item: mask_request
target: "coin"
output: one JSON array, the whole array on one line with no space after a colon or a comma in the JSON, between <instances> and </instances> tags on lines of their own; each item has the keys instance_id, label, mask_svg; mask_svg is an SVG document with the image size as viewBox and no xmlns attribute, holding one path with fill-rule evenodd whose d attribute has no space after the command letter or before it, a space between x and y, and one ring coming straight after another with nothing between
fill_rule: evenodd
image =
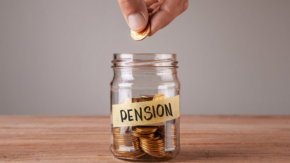
<instances>
[{"instance_id":1,"label":"coin","mask_svg":"<svg viewBox=\"0 0 290 163\"><path fill-rule=\"evenodd\" d=\"M151 99L152 100L154 96L150 95L140 95L140 98L149 99Z\"/></svg>"},{"instance_id":2,"label":"coin","mask_svg":"<svg viewBox=\"0 0 290 163\"><path fill-rule=\"evenodd\" d=\"M144 98L139 98L138 97L137 102L143 102L150 101L152 100L142 99Z\"/></svg>"},{"instance_id":3,"label":"coin","mask_svg":"<svg viewBox=\"0 0 290 163\"><path fill-rule=\"evenodd\" d=\"M133 130L139 134L143 134L144 135L145 134L146 135L156 132L158 128L157 126L137 126L139 127L135 127Z\"/></svg>"},{"instance_id":4,"label":"coin","mask_svg":"<svg viewBox=\"0 0 290 163\"><path fill-rule=\"evenodd\" d=\"M166 96L164 94L160 93L156 94L153 98L153 101L158 100L160 100L166 98Z\"/></svg>"},{"instance_id":5,"label":"coin","mask_svg":"<svg viewBox=\"0 0 290 163\"><path fill-rule=\"evenodd\" d=\"M138 99L136 98L132 98L132 103L134 103L138 102Z\"/></svg>"},{"instance_id":6,"label":"coin","mask_svg":"<svg viewBox=\"0 0 290 163\"><path fill-rule=\"evenodd\" d=\"M140 95L141 100L150 101L154 100L153 99L153 96L151 95Z\"/></svg>"},{"instance_id":7,"label":"coin","mask_svg":"<svg viewBox=\"0 0 290 163\"><path fill-rule=\"evenodd\" d=\"M163 136L164 134L164 130L165 132L164 127L165 126L159 126L157 132Z\"/></svg>"},{"instance_id":8,"label":"coin","mask_svg":"<svg viewBox=\"0 0 290 163\"><path fill-rule=\"evenodd\" d=\"M131 30L131 35L132 39L136 41L140 41L146 38L149 34L151 30L151 27L149 22L146 27L143 31L139 32L138 32Z\"/></svg>"}]
</instances>

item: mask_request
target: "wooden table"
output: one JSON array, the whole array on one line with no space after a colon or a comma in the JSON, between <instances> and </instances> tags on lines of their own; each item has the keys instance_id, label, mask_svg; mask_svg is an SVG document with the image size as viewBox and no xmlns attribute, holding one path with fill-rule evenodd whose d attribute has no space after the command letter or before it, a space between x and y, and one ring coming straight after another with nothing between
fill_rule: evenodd
<instances>
[{"instance_id":1,"label":"wooden table","mask_svg":"<svg viewBox=\"0 0 290 163\"><path fill-rule=\"evenodd\" d=\"M36 162L51 163L83 163L93 163L126 162L114 158L109 149L110 137L110 125L109 116L0 116L0 162L19 162L32 163ZM286 162L290 163L290 116L203 116L183 115L181 118L181 150L178 156L174 159L167 162L192 162L196 163L203 162L220 162L224 163L245 162Z\"/></svg>"}]
</instances>

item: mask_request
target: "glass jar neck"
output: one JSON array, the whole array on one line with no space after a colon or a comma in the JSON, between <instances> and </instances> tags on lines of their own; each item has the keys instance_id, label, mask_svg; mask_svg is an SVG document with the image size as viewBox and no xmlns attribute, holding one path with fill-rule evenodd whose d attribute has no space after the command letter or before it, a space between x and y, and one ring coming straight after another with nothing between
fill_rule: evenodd
<instances>
[{"instance_id":1,"label":"glass jar neck","mask_svg":"<svg viewBox=\"0 0 290 163\"><path fill-rule=\"evenodd\" d=\"M172 75L176 75L177 72L176 67L115 67L113 68L115 76L131 75L138 76L155 76Z\"/></svg>"},{"instance_id":2,"label":"glass jar neck","mask_svg":"<svg viewBox=\"0 0 290 163\"><path fill-rule=\"evenodd\" d=\"M113 65L112 67L114 68L115 67L172 67L176 68L177 66L176 55L174 54L168 54L144 53L134 53L130 54L126 53L118 53L114 54L114 60L112 61Z\"/></svg>"}]
</instances>

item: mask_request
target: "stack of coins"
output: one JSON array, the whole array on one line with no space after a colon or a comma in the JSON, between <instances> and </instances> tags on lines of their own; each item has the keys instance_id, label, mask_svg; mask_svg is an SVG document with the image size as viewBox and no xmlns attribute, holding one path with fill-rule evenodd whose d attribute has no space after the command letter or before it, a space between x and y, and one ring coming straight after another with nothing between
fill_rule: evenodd
<instances>
[{"instance_id":1,"label":"stack of coins","mask_svg":"<svg viewBox=\"0 0 290 163\"><path fill-rule=\"evenodd\" d=\"M164 130L165 132L164 127L165 126L158 126L158 129L157 131L163 138L165 133Z\"/></svg>"},{"instance_id":2,"label":"stack of coins","mask_svg":"<svg viewBox=\"0 0 290 163\"><path fill-rule=\"evenodd\" d=\"M177 146L177 137L176 133L177 133L176 129L175 124L170 123L166 123L165 128L164 138L165 140L165 145L166 149L170 149L178 147Z\"/></svg>"},{"instance_id":3,"label":"stack of coins","mask_svg":"<svg viewBox=\"0 0 290 163\"><path fill-rule=\"evenodd\" d=\"M160 126L159 125L158 130L157 132L164 138L165 142L165 146L168 151L169 148L169 150L173 148L176 148L177 146L177 131L174 123L170 123L166 122L165 126Z\"/></svg>"},{"instance_id":4,"label":"stack of coins","mask_svg":"<svg viewBox=\"0 0 290 163\"><path fill-rule=\"evenodd\" d=\"M130 134L129 130L130 129L126 130L125 134L120 134L120 128L118 127L113 129L113 140L115 152L120 156L122 156L128 158L136 158L145 155L140 146L140 143L139 138L136 137L131 134Z\"/></svg>"},{"instance_id":5,"label":"stack of coins","mask_svg":"<svg viewBox=\"0 0 290 163\"><path fill-rule=\"evenodd\" d=\"M162 158L171 157L171 152L166 152L165 150L165 146L163 137L157 132L158 128L158 126L139 126L134 128L132 132L133 134L134 135L138 137L140 141L140 145L143 151L150 155L154 157Z\"/></svg>"},{"instance_id":6,"label":"stack of coins","mask_svg":"<svg viewBox=\"0 0 290 163\"><path fill-rule=\"evenodd\" d=\"M146 153L151 156L159 158L170 158L172 155L171 150L177 146L177 137L176 133L177 133L175 125L173 119L170 123L166 122L165 125L159 126L139 126L131 127L132 131L128 128L121 133L121 128L114 128L113 132L114 148L116 153L120 156L126 157L126 159L130 158L134 159L145 155ZM159 100L166 98L164 95L159 93L154 96L146 95L140 95L140 98L126 98L122 99L120 103L132 103Z\"/></svg>"}]
</instances>

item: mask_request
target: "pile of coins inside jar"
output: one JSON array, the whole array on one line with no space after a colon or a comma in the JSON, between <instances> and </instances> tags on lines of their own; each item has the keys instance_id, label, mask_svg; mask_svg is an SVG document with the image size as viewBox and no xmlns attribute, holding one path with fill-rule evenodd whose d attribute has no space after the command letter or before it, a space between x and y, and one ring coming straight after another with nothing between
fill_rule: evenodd
<instances>
[{"instance_id":1,"label":"pile of coins inside jar","mask_svg":"<svg viewBox=\"0 0 290 163\"><path fill-rule=\"evenodd\" d=\"M154 126L139 126L117 127L113 128L113 148L115 152L119 157L123 157L127 159L137 159L135 158L150 156L158 158L169 158L172 156L172 152L177 146L177 137L176 133L177 133L175 125L175 120L171 120L166 122L162 123L162 125ZM141 95L140 98L134 98L130 99L126 98L121 100L120 103L132 103L159 100L167 97L162 94L156 94L155 96Z\"/></svg>"}]
</instances>

